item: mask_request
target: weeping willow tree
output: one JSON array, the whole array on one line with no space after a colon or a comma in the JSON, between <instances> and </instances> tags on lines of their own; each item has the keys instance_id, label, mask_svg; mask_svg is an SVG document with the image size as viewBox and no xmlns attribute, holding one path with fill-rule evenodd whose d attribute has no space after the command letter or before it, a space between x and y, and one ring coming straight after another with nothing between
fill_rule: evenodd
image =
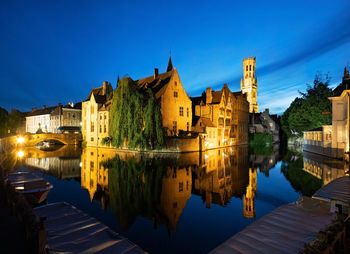
<instances>
[{"instance_id":1,"label":"weeping willow tree","mask_svg":"<svg viewBox=\"0 0 350 254\"><path fill-rule=\"evenodd\" d=\"M162 188L162 180L165 170L164 162L160 160L145 158L138 161L134 158L126 160L121 160L118 155L117 156L103 163L104 167L108 168L108 184L110 204L114 214L115 214L123 230L128 229L134 222L137 216L141 215L145 217L152 218L156 217L159 213L157 208L160 203L160 199Z\"/></svg>"},{"instance_id":2,"label":"weeping willow tree","mask_svg":"<svg viewBox=\"0 0 350 254\"><path fill-rule=\"evenodd\" d=\"M110 112L110 119L109 134L112 139L112 144L117 147L126 146L130 148L151 149L158 149L163 147L164 143L164 135L162 127L162 118L159 103L154 96L153 92L149 88L141 89L137 85L131 78L125 77L120 80L117 88L114 92Z\"/></svg>"}]
</instances>

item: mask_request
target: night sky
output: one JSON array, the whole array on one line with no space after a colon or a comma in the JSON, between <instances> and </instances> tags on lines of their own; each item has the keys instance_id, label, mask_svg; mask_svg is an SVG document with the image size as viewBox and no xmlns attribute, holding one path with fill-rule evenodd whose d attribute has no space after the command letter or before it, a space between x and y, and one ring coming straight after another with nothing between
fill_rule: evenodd
<instances>
[{"instance_id":1,"label":"night sky","mask_svg":"<svg viewBox=\"0 0 350 254\"><path fill-rule=\"evenodd\" d=\"M177 69L184 87L190 96L200 95L207 86L218 90L226 82L232 91L240 91L240 80L243 70L242 64L243 58L253 56L257 58L258 97L259 111L269 107L272 113L282 113L298 94L298 90L304 91L307 83L312 83L317 72L330 74L332 87L341 81L344 68L350 64L350 0L254 1L137 1L114 2L100 1L30 1L2 0L0 4L0 106L9 110L13 107L27 112L33 107L52 106L61 102L65 104L70 101L76 102L86 99L92 87L101 86L104 80L110 81L115 88L118 72L121 77L128 75L135 80L152 75L155 67L159 68L161 73L166 70L170 49L174 65Z\"/></svg>"}]
</instances>

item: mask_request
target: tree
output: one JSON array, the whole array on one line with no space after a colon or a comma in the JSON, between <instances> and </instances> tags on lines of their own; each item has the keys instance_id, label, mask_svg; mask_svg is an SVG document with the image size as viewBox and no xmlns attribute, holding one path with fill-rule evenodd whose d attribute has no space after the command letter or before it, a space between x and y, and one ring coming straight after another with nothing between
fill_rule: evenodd
<instances>
[{"instance_id":1,"label":"tree","mask_svg":"<svg viewBox=\"0 0 350 254\"><path fill-rule=\"evenodd\" d=\"M7 133L8 114L7 110L5 109L0 107L0 137L2 137L6 135Z\"/></svg>"},{"instance_id":2,"label":"tree","mask_svg":"<svg viewBox=\"0 0 350 254\"><path fill-rule=\"evenodd\" d=\"M287 134L288 138L289 137L293 136L293 132L297 132L300 136L304 130L305 131L316 128L320 127L323 125L331 124L332 119L331 112L331 103L328 98L331 94L332 90L328 87L330 80L327 74L324 80L321 75L317 74L315 78L313 86L307 85L306 93L299 92L301 96L296 98L287 109L284 113L281 118L281 123L283 131ZM329 114L325 114L322 112L329 112Z\"/></svg>"},{"instance_id":3,"label":"tree","mask_svg":"<svg viewBox=\"0 0 350 254\"><path fill-rule=\"evenodd\" d=\"M23 113L15 109L12 109L11 113L9 114L8 121L8 129L10 129L11 133L16 133L17 131L21 126L23 122Z\"/></svg>"},{"instance_id":4,"label":"tree","mask_svg":"<svg viewBox=\"0 0 350 254\"><path fill-rule=\"evenodd\" d=\"M148 148L152 149L157 148L161 148L164 144L164 136L162 126L162 120L159 103L154 96L153 92L148 88L142 89L129 77L125 77L119 81L117 89L114 91L112 101L110 113L110 119L109 134L112 139L112 144L117 147L124 146L131 148L137 148L144 149Z\"/></svg>"}]
</instances>

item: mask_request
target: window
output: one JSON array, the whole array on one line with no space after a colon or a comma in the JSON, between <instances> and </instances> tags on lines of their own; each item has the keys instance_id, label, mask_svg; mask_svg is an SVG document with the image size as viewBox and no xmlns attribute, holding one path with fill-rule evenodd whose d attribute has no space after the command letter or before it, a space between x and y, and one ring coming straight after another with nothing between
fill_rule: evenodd
<instances>
[{"instance_id":1,"label":"window","mask_svg":"<svg viewBox=\"0 0 350 254\"><path fill-rule=\"evenodd\" d=\"M92 129L89 131L94 132L94 122L92 120L91 123L90 129Z\"/></svg>"},{"instance_id":2,"label":"window","mask_svg":"<svg viewBox=\"0 0 350 254\"><path fill-rule=\"evenodd\" d=\"M249 65L249 69L251 72L251 65Z\"/></svg>"},{"instance_id":3,"label":"window","mask_svg":"<svg viewBox=\"0 0 350 254\"><path fill-rule=\"evenodd\" d=\"M90 161L90 170L94 170L94 161Z\"/></svg>"},{"instance_id":4,"label":"window","mask_svg":"<svg viewBox=\"0 0 350 254\"><path fill-rule=\"evenodd\" d=\"M248 64L246 67L246 71L248 71Z\"/></svg>"},{"instance_id":5,"label":"window","mask_svg":"<svg viewBox=\"0 0 350 254\"><path fill-rule=\"evenodd\" d=\"M106 124L104 124L104 133L106 133Z\"/></svg>"},{"instance_id":6,"label":"window","mask_svg":"<svg viewBox=\"0 0 350 254\"><path fill-rule=\"evenodd\" d=\"M177 86L177 81L174 82L175 86Z\"/></svg>"},{"instance_id":7,"label":"window","mask_svg":"<svg viewBox=\"0 0 350 254\"><path fill-rule=\"evenodd\" d=\"M176 91L174 91L174 97L177 98L178 96L178 92Z\"/></svg>"},{"instance_id":8,"label":"window","mask_svg":"<svg viewBox=\"0 0 350 254\"><path fill-rule=\"evenodd\" d=\"M183 182L179 182L179 192L183 192Z\"/></svg>"},{"instance_id":9,"label":"window","mask_svg":"<svg viewBox=\"0 0 350 254\"><path fill-rule=\"evenodd\" d=\"M100 120L102 120L102 115L100 113Z\"/></svg>"},{"instance_id":10,"label":"window","mask_svg":"<svg viewBox=\"0 0 350 254\"><path fill-rule=\"evenodd\" d=\"M102 133L102 125L100 125L99 132Z\"/></svg>"},{"instance_id":11,"label":"window","mask_svg":"<svg viewBox=\"0 0 350 254\"><path fill-rule=\"evenodd\" d=\"M187 122L187 131L189 131L189 122Z\"/></svg>"},{"instance_id":12,"label":"window","mask_svg":"<svg viewBox=\"0 0 350 254\"><path fill-rule=\"evenodd\" d=\"M106 112L104 115L104 119L106 120Z\"/></svg>"},{"instance_id":13,"label":"window","mask_svg":"<svg viewBox=\"0 0 350 254\"><path fill-rule=\"evenodd\" d=\"M95 141L94 140L93 136L92 138L91 136L91 142Z\"/></svg>"},{"instance_id":14,"label":"window","mask_svg":"<svg viewBox=\"0 0 350 254\"><path fill-rule=\"evenodd\" d=\"M179 110L179 115L181 116L185 115L182 113L184 113L183 111L183 107L180 107Z\"/></svg>"}]
</instances>

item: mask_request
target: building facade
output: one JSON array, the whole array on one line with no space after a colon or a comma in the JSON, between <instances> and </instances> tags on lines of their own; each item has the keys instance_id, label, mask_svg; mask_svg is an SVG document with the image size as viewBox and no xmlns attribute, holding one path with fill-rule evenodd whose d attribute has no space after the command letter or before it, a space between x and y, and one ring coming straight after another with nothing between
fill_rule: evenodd
<instances>
[{"instance_id":1,"label":"building facade","mask_svg":"<svg viewBox=\"0 0 350 254\"><path fill-rule=\"evenodd\" d=\"M111 84L104 80L103 86L97 88L93 88L86 100L82 104L82 134L87 146L100 146L103 138L108 137L109 121L109 112L113 90Z\"/></svg>"},{"instance_id":2,"label":"building facade","mask_svg":"<svg viewBox=\"0 0 350 254\"><path fill-rule=\"evenodd\" d=\"M257 92L257 79L255 73L256 57L251 57L253 58L247 58L243 60L243 76L241 80L241 89L242 93L247 95L247 99L249 103L249 113L254 113L252 112L258 113Z\"/></svg>"},{"instance_id":3,"label":"building facade","mask_svg":"<svg viewBox=\"0 0 350 254\"><path fill-rule=\"evenodd\" d=\"M82 118L81 114L82 102L74 104L72 102L67 105L63 106L60 104L51 112L50 121L50 125L53 133L58 133L59 131L59 127L81 127L81 124Z\"/></svg>"},{"instance_id":4,"label":"building facade","mask_svg":"<svg viewBox=\"0 0 350 254\"><path fill-rule=\"evenodd\" d=\"M204 148L203 150L248 143L249 104L245 95L240 92L232 93L225 83L221 91L213 91L208 87L201 97L192 97L194 119L192 129L192 131L197 132L201 135L204 140Z\"/></svg>"},{"instance_id":5,"label":"building facade","mask_svg":"<svg viewBox=\"0 0 350 254\"><path fill-rule=\"evenodd\" d=\"M81 127L81 103L72 104L72 102L67 105L63 106L59 102L58 106L50 107L43 106L43 108L39 109L33 108L31 112L26 113L25 122L25 132L34 133L58 133L58 128L66 126L67 127Z\"/></svg>"},{"instance_id":6,"label":"building facade","mask_svg":"<svg viewBox=\"0 0 350 254\"><path fill-rule=\"evenodd\" d=\"M192 121L192 103L190 98L183 87L183 86L176 68L173 68L170 57L168 62L167 72L159 74L158 69L155 68L153 77L151 76L137 80L136 83L142 88L150 88L153 92L156 98L160 103L163 125L167 135L170 136L178 135L182 131L184 132L191 131Z\"/></svg>"}]
</instances>

